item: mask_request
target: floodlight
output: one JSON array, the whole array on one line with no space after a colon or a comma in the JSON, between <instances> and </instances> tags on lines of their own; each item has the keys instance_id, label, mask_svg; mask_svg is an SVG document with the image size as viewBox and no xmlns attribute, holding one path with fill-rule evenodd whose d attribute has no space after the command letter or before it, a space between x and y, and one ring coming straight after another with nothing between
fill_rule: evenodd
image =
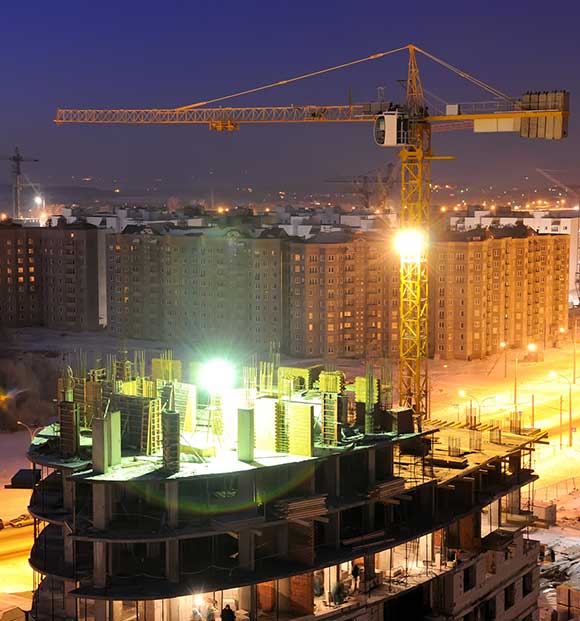
<instances>
[{"instance_id":1,"label":"floodlight","mask_svg":"<svg viewBox=\"0 0 580 621\"><path fill-rule=\"evenodd\" d=\"M36 195L34 199L35 204L38 206L40 206L42 203L42 198L40 195Z\"/></svg>"},{"instance_id":2,"label":"floodlight","mask_svg":"<svg viewBox=\"0 0 580 621\"><path fill-rule=\"evenodd\" d=\"M395 235L395 247L400 255L403 262L420 262L421 258L424 254L428 243L426 233L419 229L402 229Z\"/></svg>"},{"instance_id":3,"label":"floodlight","mask_svg":"<svg viewBox=\"0 0 580 621\"><path fill-rule=\"evenodd\" d=\"M527 348L529 352L533 352L537 351L537 346L535 343L531 343L527 345Z\"/></svg>"},{"instance_id":4,"label":"floodlight","mask_svg":"<svg viewBox=\"0 0 580 621\"><path fill-rule=\"evenodd\" d=\"M228 361L221 359L213 359L202 365L198 374L198 383L211 394L220 394L232 388L235 382L235 369Z\"/></svg>"}]
</instances>

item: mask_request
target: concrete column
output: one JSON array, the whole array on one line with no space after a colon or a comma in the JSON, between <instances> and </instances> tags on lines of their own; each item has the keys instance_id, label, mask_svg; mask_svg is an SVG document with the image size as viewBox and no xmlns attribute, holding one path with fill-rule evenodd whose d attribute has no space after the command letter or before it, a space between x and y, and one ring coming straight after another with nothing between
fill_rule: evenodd
<instances>
[{"instance_id":1,"label":"concrete column","mask_svg":"<svg viewBox=\"0 0 580 621\"><path fill-rule=\"evenodd\" d=\"M376 451L374 447L370 447L367 452L368 462L368 484L370 490L376 485Z\"/></svg>"},{"instance_id":2,"label":"concrete column","mask_svg":"<svg viewBox=\"0 0 580 621\"><path fill-rule=\"evenodd\" d=\"M251 470L246 472L242 472L239 477L239 495L241 502L247 503L249 506L254 505L255 499L255 473Z\"/></svg>"},{"instance_id":3,"label":"concrete column","mask_svg":"<svg viewBox=\"0 0 580 621\"><path fill-rule=\"evenodd\" d=\"M67 511L72 513L74 506L74 484L68 478L72 471L71 469L62 468L61 473L62 478L63 500L63 506Z\"/></svg>"},{"instance_id":4,"label":"concrete column","mask_svg":"<svg viewBox=\"0 0 580 621\"><path fill-rule=\"evenodd\" d=\"M340 464L338 456L331 456L325 460L325 475L326 483L325 487L328 491L329 496L333 496L340 497Z\"/></svg>"},{"instance_id":5,"label":"concrete column","mask_svg":"<svg viewBox=\"0 0 580 621\"><path fill-rule=\"evenodd\" d=\"M72 619L76 619L76 598L69 595L70 592L76 588L76 582L73 580L63 580L64 596L64 609L66 616Z\"/></svg>"},{"instance_id":6,"label":"concrete column","mask_svg":"<svg viewBox=\"0 0 580 621\"><path fill-rule=\"evenodd\" d=\"M361 584L361 590L366 593L370 590L370 583L375 577L375 554L368 554L364 556L364 584Z\"/></svg>"},{"instance_id":7,"label":"concrete column","mask_svg":"<svg viewBox=\"0 0 580 621\"><path fill-rule=\"evenodd\" d=\"M165 547L165 574L167 579L171 582L178 583L180 579L180 569L179 546L179 540L167 540Z\"/></svg>"},{"instance_id":8,"label":"concrete column","mask_svg":"<svg viewBox=\"0 0 580 621\"><path fill-rule=\"evenodd\" d=\"M279 611L283 611L286 612L291 610L291 587L290 578L284 578L277 581L278 589L278 601Z\"/></svg>"},{"instance_id":9,"label":"concrete column","mask_svg":"<svg viewBox=\"0 0 580 621\"><path fill-rule=\"evenodd\" d=\"M255 548L254 533L250 530L239 532L238 539L238 560L240 568L249 571L254 571L255 567Z\"/></svg>"},{"instance_id":10,"label":"concrete column","mask_svg":"<svg viewBox=\"0 0 580 621\"><path fill-rule=\"evenodd\" d=\"M238 408L238 449L237 447L239 461L251 463L254 461L254 446L255 442L254 423L254 412L253 408Z\"/></svg>"},{"instance_id":11,"label":"concrete column","mask_svg":"<svg viewBox=\"0 0 580 621\"><path fill-rule=\"evenodd\" d=\"M288 524L284 524L279 526L275 529L275 533L276 538L277 548L279 552L282 557L287 557L288 551Z\"/></svg>"},{"instance_id":12,"label":"concrete column","mask_svg":"<svg viewBox=\"0 0 580 621\"><path fill-rule=\"evenodd\" d=\"M521 489L519 488L508 494L507 499L507 513L512 514L519 514L521 509Z\"/></svg>"},{"instance_id":13,"label":"concrete column","mask_svg":"<svg viewBox=\"0 0 580 621\"><path fill-rule=\"evenodd\" d=\"M93 500L93 526L98 529L106 529L110 520L111 506L110 498L111 498L110 490L107 484L95 484L92 486Z\"/></svg>"},{"instance_id":14,"label":"concrete column","mask_svg":"<svg viewBox=\"0 0 580 621\"><path fill-rule=\"evenodd\" d=\"M94 416L92 420L92 460L93 470L98 473L106 473L108 469L110 461L110 439L109 426L106 421L105 417L100 417Z\"/></svg>"},{"instance_id":15,"label":"concrete column","mask_svg":"<svg viewBox=\"0 0 580 621\"><path fill-rule=\"evenodd\" d=\"M164 600L165 621L180 621L180 602L178 598Z\"/></svg>"},{"instance_id":16,"label":"concrete column","mask_svg":"<svg viewBox=\"0 0 580 621\"><path fill-rule=\"evenodd\" d=\"M257 600L256 585L250 585L242 587L238 588L239 598L239 605L241 609L247 611L249 620L253 621L257 617Z\"/></svg>"},{"instance_id":17,"label":"concrete column","mask_svg":"<svg viewBox=\"0 0 580 621\"><path fill-rule=\"evenodd\" d=\"M109 621L122 621L123 605L122 601L110 601L109 604Z\"/></svg>"},{"instance_id":18,"label":"concrete column","mask_svg":"<svg viewBox=\"0 0 580 621\"><path fill-rule=\"evenodd\" d=\"M165 503L167 515L167 525L171 528L178 528L179 512L179 490L177 481L170 480L172 481L166 481L165 486Z\"/></svg>"},{"instance_id":19,"label":"concrete column","mask_svg":"<svg viewBox=\"0 0 580 621\"><path fill-rule=\"evenodd\" d=\"M324 532L325 534L325 544L335 547L339 547L340 523L340 513L334 513L328 515L329 522L325 526Z\"/></svg>"},{"instance_id":20,"label":"concrete column","mask_svg":"<svg viewBox=\"0 0 580 621\"><path fill-rule=\"evenodd\" d=\"M96 587L104 587L106 586L108 574L107 569L107 543L102 541L93 541L93 582Z\"/></svg>"},{"instance_id":21,"label":"concrete column","mask_svg":"<svg viewBox=\"0 0 580 621\"><path fill-rule=\"evenodd\" d=\"M149 600L144 603L144 621L161 621L162 615L162 600Z\"/></svg>"},{"instance_id":22,"label":"concrete column","mask_svg":"<svg viewBox=\"0 0 580 621\"><path fill-rule=\"evenodd\" d=\"M94 605L94 617L95 621L111 621L110 616L110 611L109 602L106 600L102 600L96 599Z\"/></svg>"}]
</instances>

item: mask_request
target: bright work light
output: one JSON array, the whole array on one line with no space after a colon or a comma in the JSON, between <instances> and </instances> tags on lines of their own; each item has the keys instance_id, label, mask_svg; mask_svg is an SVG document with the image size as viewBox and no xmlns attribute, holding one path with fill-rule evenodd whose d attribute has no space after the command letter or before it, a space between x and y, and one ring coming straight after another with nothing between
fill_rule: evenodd
<instances>
[{"instance_id":1,"label":"bright work light","mask_svg":"<svg viewBox=\"0 0 580 621\"><path fill-rule=\"evenodd\" d=\"M395 247L404 262L419 262L427 247L427 236L422 230L416 229L402 229L395 235Z\"/></svg>"},{"instance_id":2,"label":"bright work light","mask_svg":"<svg viewBox=\"0 0 580 621\"><path fill-rule=\"evenodd\" d=\"M234 368L228 361L221 359L215 359L207 362L201 366L198 375L198 383L211 394L220 394L232 388L235 382L235 372Z\"/></svg>"}]
</instances>

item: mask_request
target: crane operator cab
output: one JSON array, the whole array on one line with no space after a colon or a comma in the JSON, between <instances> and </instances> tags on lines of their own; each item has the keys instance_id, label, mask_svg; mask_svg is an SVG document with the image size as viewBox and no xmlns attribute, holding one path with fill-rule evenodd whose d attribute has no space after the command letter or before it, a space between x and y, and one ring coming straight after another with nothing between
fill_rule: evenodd
<instances>
[{"instance_id":1,"label":"crane operator cab","mask_svg":"<svg viewBox=\"0 0 580 621\"><path fill-rule=\"evenodd\" d=\"M374 140L377 145L383 147L393 147L408 145L409 126L409 119L407 115L398 110L382 112L375 118L374 129Z\"/></svg>"}]
</instances>

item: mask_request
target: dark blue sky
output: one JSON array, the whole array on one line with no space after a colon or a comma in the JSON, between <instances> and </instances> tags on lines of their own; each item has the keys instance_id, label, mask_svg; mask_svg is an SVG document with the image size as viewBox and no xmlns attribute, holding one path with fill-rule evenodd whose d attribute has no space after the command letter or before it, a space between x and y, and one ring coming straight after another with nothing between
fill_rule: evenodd
<instances>
[{"instance_id":1,"label":"dark blue sky","mask_svg":"<svg viewBox=\"0 0 580 621\"><path fill-rule=\"evenodd\" d=\"M433 175L441 181L517 184L537 167L568 170L567 179L580 179L577 151L580 80L580 3L569 0L554 2L488 0L477 3L398 2L308 1L155 1L81 2L33 0L24 3L3 3L0 12L0 64L3 86L0 101L0 152L9 153L18 144L23 152L43 160L28 169L31 177L43 183L68 183L72 177L95 176L102 187L111 187L113 178L121 178L121 187L149 184L157 177L182 186L208 184L210 169L215 186L249 185L279 188L323 186L322 180L331 175L363 172L395 157L395 152L374 147L367 126L248 126L233 135L217 135L202 127L125 127L53 126L55 107L162 107L184 105L413 42L514 96L526 90L567 89L573 94L570 138L564 142L526 141L511 135L482 136L465 133L435 137L437 152L456 154L458 161L436 165ZM405 77L405 59L399 55L352 69L238 100L238 105L261 105L346 102L348 86L358 101L374 97L377 85L385 85L387 98L400 99L403 94L396 80ZM421 59L425 86L447 101L478 101L489 97ZM9 181L8 167L0 170L0 180Z\"/></svg>"}]
</instances>

